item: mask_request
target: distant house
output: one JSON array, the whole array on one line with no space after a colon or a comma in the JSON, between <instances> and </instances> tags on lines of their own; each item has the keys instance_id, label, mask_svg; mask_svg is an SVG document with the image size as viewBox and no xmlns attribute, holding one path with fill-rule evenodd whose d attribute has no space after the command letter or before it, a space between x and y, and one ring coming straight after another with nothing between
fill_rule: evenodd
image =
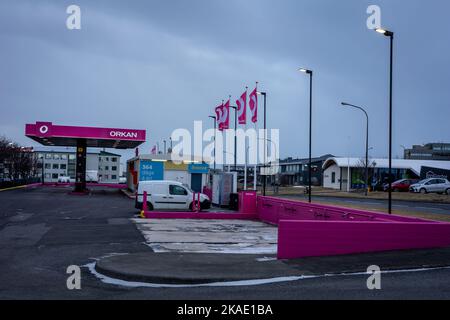
<instances>
[{"instance_id":1,"label":"distant house","mask_svg":"<svg viewBox=\"0 0 450 320\"><path fill-rule=\"evenodd\" d=\"M322 167L323 171L323 187L341 190L355 189L364 188L364 161L359 158L347 158L331 157L324 162ZM450 170L450 161L418 160L392 159L392 181L398 180L404 178L411 178L420 179L423 174L423 168L427 168L428 173L431 168L439 170ZM374 184L376 183L381 184L388 181L389 177L388 171L389 165L388 159L369 159L369 183Z\"/></svg>"}]
</instances>

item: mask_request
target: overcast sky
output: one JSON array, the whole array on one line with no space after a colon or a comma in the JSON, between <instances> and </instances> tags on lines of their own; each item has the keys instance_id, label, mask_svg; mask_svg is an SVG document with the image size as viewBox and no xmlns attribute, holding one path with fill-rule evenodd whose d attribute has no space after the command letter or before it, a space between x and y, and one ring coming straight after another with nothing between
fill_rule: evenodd
<instances>
[{"instance_id":1,"label":"overcast sky","mask_svg":"<svg viewBox=\"0 0 450 320\"><path fill-rule=\"evenodd\" d=\"M94 0L88 1L0 0L0 133L24 145L37 145L24 136L24 124L39 121L50 121L57 124L147 129L147 139L142 151L149 152L155 142L167 138L175 128L193 129L193 120L203 120L207 126L213 125L208 117L217 104L231 94L235 100L247 85L252 89L255 81L259 81L260 89L268 92L268 128L280 128L281 156L306 157L308 153L308 127L309 85L307 76L297 72L298 67L305 66L314 70L313 155L317 156L328 153L344 156L363 156L365 122L361 111L340 107L341 100L365 106L370 118L370 135L371 157L386 157L388 150L388 82L389 42L387 38L367 29L367 5L376 4L382 8L382 24L395 32L394 107L394 155L402 155L401 145L408 146L430 142L450 142L450 2L446 0L399 0L377 1L353 0L192 0L130 1ZM74 3L81 7L81 30L67 30L66 25L66 7Z\"/></svg>"}]
</instances>

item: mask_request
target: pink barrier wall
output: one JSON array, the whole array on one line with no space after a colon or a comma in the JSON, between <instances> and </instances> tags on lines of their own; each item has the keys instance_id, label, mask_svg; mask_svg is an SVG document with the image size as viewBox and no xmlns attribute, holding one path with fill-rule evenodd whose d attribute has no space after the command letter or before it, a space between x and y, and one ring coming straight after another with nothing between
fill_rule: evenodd
<instances>
[{"instance_id":1,"label":"pink barrier wall","mask_svg":"<svg viewBox=\"0 0 450 320\"><path fill-rule=\"evenodd\" d=\"M388 221L411 222L428 222L437 223L433 221L417 218L400 216L362 210L307 203L284 199L258 196L257 211L261 220L265 222L277 225L280 220L311 220L334 221Z\"/></svg>"},{"instance_id":2,"label":"pink barrier wall","mask_svg":"<svg viewBox=\"0 0 450 320\"><path fill-rule=\"evenodd\" d=\"M87 187L104 187L116 189L127 189L127 185L125 184L102 183L86 183ZM28 185L28 187L43 186L62 187L71 186L75 186L75 183L62 183L54 182L56 183L48 182L43 183L45 184L40 183L36 183L34 184Z\"/></svg>"},{"instance_id":3,"label":"pink barrier wall","mask_svg":"<svg viewBox=\"0 0 450 320\"><path fill-rule=\"evenodd\" d=\"M151 219L201 219L212 220L216 219L221 220L258 220L258 214L225 213L221 213L185 212L166 212L150 211L146 211L144 214L146 218Z\"/></svg>"},{"instance_id":4,"label":"pink barrier wall","mask_svg":"<svg viewBox=\"0 0 450 320\"><path fill-rule=\"evenodd\" d=\"M277 255L279 259L290 259L315 256L324 256L382 251L409 249L434 248L450 246L450 224L446 223L389 222L365 222L361 221L355 222L333 221L303 221L281 220L279 224L278 235L278 251Z\"/></svg>"},{"instance_id":5,"label":"pink barrier wall","mask_svg":"<svg viewBox=\"0 0 450 320\"><path fill-rule=\"evenodd\" d=\"M238 205L240 214L241 213L245 213L256 214L257 210L257 192L255 191L243 191L239 192L239 205Z\"/></svg>"}]
</instances>

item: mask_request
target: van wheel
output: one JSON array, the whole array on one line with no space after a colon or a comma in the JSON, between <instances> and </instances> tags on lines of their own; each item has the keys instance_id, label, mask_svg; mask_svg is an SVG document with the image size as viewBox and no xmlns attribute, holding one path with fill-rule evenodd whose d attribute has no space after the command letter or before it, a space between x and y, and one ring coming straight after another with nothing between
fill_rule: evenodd
<instances>
[{"instance_id":1,"label":"van wheel","mask_svg":"<svg viewBox=\"0 0 450 320\"><path fill-rule=\"evenodd\" d=\"M153 211L154 210L153 206L151 202L147 202L147 207L149 211Z\"/></svg>"},{"instance_id":2,"label":"van wheel","mask_svg":"<svg viewBox=\"0 0 450 320\"><path fill-rule=\"evenodd\" d=\"M427 194L427 190L425 188L421 188L423 189L420 189L420 193L423 194Z\"/></svg>"},{"instance_id":3,"label":"van wheel","mask_svg":"<svg viewBox=\"0 0 450 320\"><path fill-rule=\"evenodd\" d=\"M446 194L449 195L450 195L450 188L446 190Z\"/></svg>"},{"instance_id":4,"label":"van wheel","mask_svg":"<svg viewBox=\"0 0 450 320\"><path fill-rule=\"evenodd\" d=\"M193 211L193 203L191 202L189 206L189 211Z\"/></svg>"}]
</instances>

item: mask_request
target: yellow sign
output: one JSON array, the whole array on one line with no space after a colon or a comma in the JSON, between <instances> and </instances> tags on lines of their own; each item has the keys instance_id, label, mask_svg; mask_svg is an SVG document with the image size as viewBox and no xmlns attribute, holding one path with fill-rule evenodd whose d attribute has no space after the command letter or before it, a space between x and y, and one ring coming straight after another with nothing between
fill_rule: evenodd
<instances>
[{"instance_id":1,"label":"yellow sign","mask_svg":"<svg viewBox=\"0 0 450 320\"><path fill-rule=\"evenodd\" d=\"M171 161L168 161L164 163L164 169L170 171L187 171L187 164L181 163L183 164L176 164Z\"/></svg>"}]
</instances>

